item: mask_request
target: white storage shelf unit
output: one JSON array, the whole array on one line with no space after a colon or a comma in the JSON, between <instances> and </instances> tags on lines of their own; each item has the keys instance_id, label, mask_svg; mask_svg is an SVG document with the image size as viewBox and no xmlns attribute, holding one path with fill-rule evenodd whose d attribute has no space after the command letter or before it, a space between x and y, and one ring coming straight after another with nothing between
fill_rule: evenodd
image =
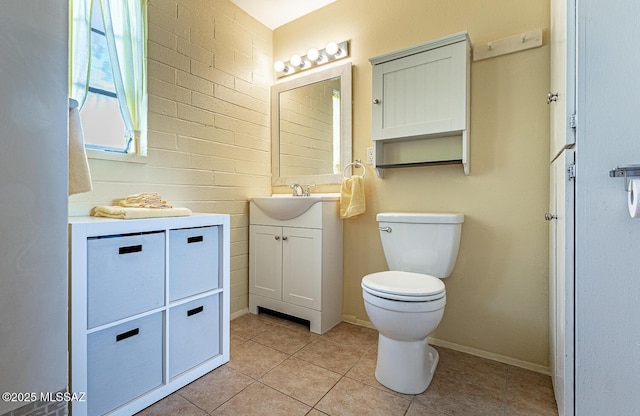
<instances>
[{"instance_id":1,"label":"white storage shelf unit","mask_svg":"<svg viewBox=\"0 0 640 416\"><path fill-rule=\"evenodd\" d=\"M470 73L471 42L466 31L370 59L372 66L372 93L373 97L372 118L372 137L374 144L374 164L380 177L384 168L402 167L431 164L462 163L465 175L469 175Z\"/></svg>"},{"instance_id":2,"label":"white storage shelf unit","mask_svg":"<svg viewBox=\"0 0 640 416\"><path fill-rule=\"evenodd\" d=\"M120 220L90 217L74 217L69 219L70 253L70 320L71 324L70 357L70 392L86 392L86 401L71 403L73 415L130 415L148 406L219 366L229 361L229 261L230 257L229 216L220 214L196 214L186 217L133 220Z\"/></svg>"}]
</instances>

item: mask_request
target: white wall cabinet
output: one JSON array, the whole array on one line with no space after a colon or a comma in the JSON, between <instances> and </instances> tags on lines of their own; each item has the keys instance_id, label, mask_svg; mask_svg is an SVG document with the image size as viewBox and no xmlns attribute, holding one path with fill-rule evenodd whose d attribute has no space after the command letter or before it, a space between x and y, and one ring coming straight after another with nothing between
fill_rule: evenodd
<instances>
[{"instance_id":1,"label":"white wall cabinet","mask_svg":"<svg viewBox=\"0 0 640 416\"><path fill-rule=\"evenodd\" d=\"M468 155L470 87L470 42L467 32L457 34L370 59L373 66L372 81L372 131L375 155L375 165L377 169L425 164L463 163L465 174L468 174ZM415 158L407 155L415 154L416 146L405 152L389 148L389 143L420 140L426 148ZM439 140L433 141L424 139L436 139L448 136L446 141Z\"/></svg>"},{"instance_id":2,"label":"white wall cabinet","mask_svg":"<svg viewBox=\"0 0 640 416\"><path fill-rule=\"evenodd\" d=\"M337 197L318 202L300 216L291 220L274 220L261 211L259 207L252 202L250 208L250 286L249 304L250 312L257 313L260 307L308 320L312 332L324 333L342 320L342 223L338 216Z\"/></svg>"},{"instance_id":3,"label":"white wall cabinet","mask_svg":"<svg viewBox=\"0 0 640 416\"><path fill-rule=\"evenodd\" d=\"M69 219L70 250L71 392L87 392L85 401L72 403L73 415L130 415L148 406L229 360L229 215L197 214L187 217L135 220L118 220L90 217L77 217Z\"/></svg>"}]
</instances>

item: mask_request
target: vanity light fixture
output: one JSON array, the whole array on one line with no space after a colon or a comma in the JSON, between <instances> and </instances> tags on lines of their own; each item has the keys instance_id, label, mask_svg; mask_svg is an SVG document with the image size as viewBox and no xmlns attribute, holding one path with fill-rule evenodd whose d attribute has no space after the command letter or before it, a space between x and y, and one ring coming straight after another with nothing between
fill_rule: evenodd
<instances>
[{"instance_id":1,"label":"vanity light fixture","mask_svg":"<svg viewBox=\"0 0 640 416\"><path fill-rule=\"evenodd\" d=\"M286 63L279 60L274 63L274 69L278 77L289 75L305 70L339 60L349 56L348 41L344 41L339 43L333 42L327 43L324 49L319 50L313 47L307 51L306 55L302 56L297 54L292 55Z\"/></svg>"},{"instance_id":2,"label":"vanity light fixture","mask_svg":"<svg viewBox=\"0 0 640 416\"><path fill-rule=\"evenodd\" d=\"M320 58L320 55L318 50L314 48L312 48L307 51L307 58L312 62L318 62Z\"/></svg>"},{"instance_id":3,"label":"vanity light fixture","mask_svg":"<svg viewBox=\"0 0 640 416\"><path fill-rule=\"evenodd\" d=\"M290 61L291 65L295 67L299 67L300 69L304 69L306 66L306 61L302 59L303 58L299 55L295 54L291 56Z\"/></svg>"},{"instance_id":4,"label":"vanity light fixture","mask_svg":"<svg viewBox=\"0 0 640 416\"><path fill-rule=\"evenodd\" d=\"M341 52L337 43L335 42L330 42L326 45L325 50L328 55L335 56L340 52Z\"/></svg>"},{"instance_id":5,"label":"vanity light fixture","mask_svg":"<svg viewBox=\"0 0 640 416\"><path fill-rule=\"evenodd\" d=\"M286 73L292 72L292 68L284 63L284 62L279 60L274 63L274 70L279 73L288 74Z\"/></svg>"}]
</instances>

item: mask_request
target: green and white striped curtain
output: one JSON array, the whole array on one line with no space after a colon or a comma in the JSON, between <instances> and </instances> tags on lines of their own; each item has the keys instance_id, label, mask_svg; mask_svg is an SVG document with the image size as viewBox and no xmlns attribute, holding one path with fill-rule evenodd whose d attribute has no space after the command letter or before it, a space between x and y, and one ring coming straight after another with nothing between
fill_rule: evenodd
<instances>
[{"instance_id":1,"label":"green and white striped curtain","mask_svg":"<svg viewBox=\"0 0 640 416\"><path fill-rule=\"evenodd\" d=\"M100 0L100 10L92 10L93 0L70 0L70 83L70 96L78 101L81 108L85 100L88 86L91 39L91 16L94 11L102 14L109 52L120 109L125 125L127 138L134 138L138 154L146 154L146 141L147 93L146 67L147 21L147 0Z\"/></svg>"}]
</instances>

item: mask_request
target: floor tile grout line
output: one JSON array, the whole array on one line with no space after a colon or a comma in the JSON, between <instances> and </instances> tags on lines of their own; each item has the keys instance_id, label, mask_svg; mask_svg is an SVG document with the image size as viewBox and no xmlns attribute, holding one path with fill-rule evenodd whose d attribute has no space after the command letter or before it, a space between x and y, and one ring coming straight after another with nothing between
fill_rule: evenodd
<instances>
[{"instance_id":1,"label":"floor tile grout line","mask_svg":"<svg viewBox=\"0 0 640 416\"><path fill-rule=\"evenodd\" d=\"M205 414L210 415L214 412L219 408L235 397L257 381L257 380L243 373L238 370L232 368L233 370L238 372L238 373L250 378L252 381L236 393L210 411L208 411L199 406L184 395L180 393L181 389L175 392L181 397L194 406L199 409L203 411ZM194 382L198 380L197 378Z\"/></svg>"},{"instance_id":2,"label":"floor tile grout line","mask_svg":"<svg viewBox=\"0 0 640 416\"><path fill-rule=\"evenodd\" d=\"M293 357L333 372L336 372L323 366L296 356L300 351L321 338L336 344L349 348L358 349L359 345L364 346L367 341L367 333L362 339L356 333L352 334L354 338L359 339L363 342L351 342L351 337L348 333L343 336L340 332L338 337L334 337L321 335L311 340L294 352L288 353L276 350L288 356L283 361L257 378L250 377L253 381L250 385L257 381L277 391L278 389L265 384L259 379L286 361ZM316 406L320 403L327 394L334 390L337 384L344 380L345 377L368 386L384 390L377 387L354 378L354 375L348 375L354 367L361 363L364 357L370 352L374 351L374 347L370 345L362 349L356 362L352 365L341 375L333 385L311 408L321 412ZM502 382L501 395L501 404L502 412L495 414L500 414L507 415L509 411L508 400L510 389L510 379L511 373L515 374L509 366L506 365L504 375L504 385ZM266 347L271 348L267 345L263 344L255 339L266 332L273 329L280 328L293 329L287 325L281 325L277 322L269 321L268 323L273 326L253 334L253 336L247 340ZM405 415L414 403L425 406L416 400L418 395L414 395L409 398L403 397L409 401L409 405L405 411ZM283 392L280 392L284 395L302 403L304 403ZM429 407L440 414L444 415L440 410ZM248 386L237 393L233 397L245 390ZM475 384L478 387L482 387Z\"/></svg>"}]
</instances>

